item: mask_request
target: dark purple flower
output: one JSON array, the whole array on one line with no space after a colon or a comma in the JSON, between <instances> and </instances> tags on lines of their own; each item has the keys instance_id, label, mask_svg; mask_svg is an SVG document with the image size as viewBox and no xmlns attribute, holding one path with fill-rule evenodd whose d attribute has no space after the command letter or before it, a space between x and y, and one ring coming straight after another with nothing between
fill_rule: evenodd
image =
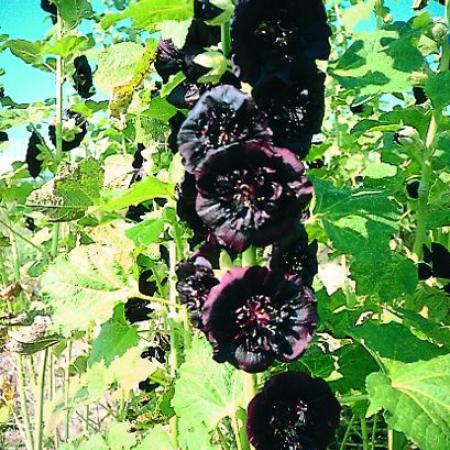
<instances>
[{"instance_id":1,"label":"dark purple flower","mask_svg":"<svg viewBox=\"0 0 450 450\"><path fill-rule=\"evenodd\" d=\"M421 87L415 87L417 86L413 87L413 94L415 98L415 104L417 105L421 105L428 101L428 98L423 88Z\"/></svg>"},{"instance_id":2,"label":"dark purple flower","mask_svg":"<svg viewBox=\"0 0 450 450\"><path fill-rule=\"evenodd\" d=\"M86 56L82 55L74 59L75 72L73 74L73 79L75 83L74 88L82 98L87 99L91 97L95 92L93 88L93 80L92 71Z\"/></svg>"},{"instance_id":3,"label":"dark purple flower","mask_svg":"<svg viewBox=\"0 0 450 450\"><path fill-rule=\"evenodd\" d=\"M319 378L312 378L305 373L297 372L286 372L274 376L266 383L263 389L249 404L247 418L247 433L250 441L256 450L325 450L339 424L341 408L339 403L326 382Z\"/></svg>"},{"instance_id":4,"label":"dark purple flower","mask_svg":"<svg viewBox=\"0 0 450 450\"><path fill-rule=\"evenodd\" d=\"M433 276L439 278L450 279L450 253L444 245L432 241L430 250L426 245L423 246L424 258L424 263L419 263L419 279L427 279Z\"/></svg>"},{"instance_id":5,"label":"dark purple flower","mask_svg":"<svg viewBox=\"0 0 450 450\"><path fill-rule=\"evenodd\" d=\"M152 383L149 378L138 383L138 387L142 392L149 393L154 391L159 385L158 383Z\"/></svg>"},{"instance_id":6,"label":"dark purple flower","mask_svg":"<svg viewBox=\"0 0 450 450\"><path fill-rule=\"evenodd\" d=\"M157 290L157 285L155 281L151 280L153 274L152 270L145 270L140 274L138 282L138 286L139 292L147 296L154 296L154 295Z\"/></svg>"},{"instance_id":7,"label":"dark purple flower","mask_svg":"<svg viewBox=\"0 0 450 450\"><path fill-rule=\"evenodd\" d=\"M318 244L316 239L308 245L308 236L303 226L297 228L295 232L273 245L272 255L270 261L270 268L275 271L290 275L299 275L304 285L311 287L314 277L318 271L318 262L317 258Z\"/></svg>"},{"instance_id":8,"label":"dark purple flower","mask_svg":"<svg viewBox=\"0 0 450 450\"><path fill-rule=\"evenodd\" d=\"M312 184L306 179L304 166L293 153L286 149L272 147L268 144L257 141L253 141L245 144L236 144L209 152L203 163L196 173L198 194L196 201L196 209L200 218L212 231L220 244L238 253L252 245L263 246L268 245L291 232L298 221L301 214L311 199L313 190Z\"/></svg>"},{"instance_id":9,"label":"dark purple flower","mask_svg":"<svg viewBox=\"0 0 450 450\"><path fill-rule=\"evenodd\" d=\"M255 139L263 141L269 141L272 135L266 115L258 109L250 96L230 85L221 85L206 92L191 111L181 128L178 137L179 150L186 166L186 170L192 173L203 160L209 150L215 149L226 145L245 142Z\"/></svg>"},{"instance_id":10,"label":"dark purple flower","mask_svg":"<svg viewBox=\"0 0 450 450\"><path fill-rule=\"evenodd\" d=\"M87 133L87 120L81 114L68 110L64 111L63 120L66 124L69 124L75 127L80 129L80 131L74 131L73 138L74 139L68 140L63 139L62 144L62 150L65 152L72 150L79 146ZM56 128L53 124L49 126L48 132L51 142L56 148Z\"/></svg>"},{"instance_id":11,"label":"dark purple flower","mask_svg":"<svg viewBox=\"0 0 450 450\"><path fill-rule=\"evenodd\" d=\"M238 0L236 5L234 19L232 23L232 57L235 73L241 80L254 84L263 80L275 74L285 80L295 80L298 74L302 73L304 66L314 63L316 59L328 59L330 51L329 38L331 31L327 23L327 17L324 5L321 0L281 0L276 2L272 0Z\"/></svg>"},{"instance_id":12,"label":"dark purple flower","mask_svg":"<svg viewBox=\"0 0 450 450\"><path fill-rule=\"evenodd\" d=\"M193 233L193 237L190 241L190 245L194 246L204 241L210 232L209 228L204 223L198 214L195 206L198 193L196 186L195 177L189 173L185 173L183 180L177 187L178 198L176 206L178 216L181 220L186 222Z\"/></svg>"},{"instance_id":13,"label":"dark purple flower","mask_svg":"<svg viewBox=\"0 0 450 450\"><path fill-rule=\"evenodd\" d=\"M267 268L256 266L252 267L230 269L218 285L212 288L204 306L202 316L203 330L214 349L214 359L219 362L228 362L240 369L250 372L264 371L276 359L286 362L296 360L302 355L311 339L317 323L317 313L316 300L311 290L302 285L300 277L286 277Z\"/></svg>"},{"instance_id":14,"label":"dark purple flower","mask_svg":"<svg viewBox=\"0 0 450 450\"><path fill-rule=\"evenodd\" d=\"M128 299L125 305L125 316L128 321L132 324L139 322L148 320L150 315L153 311L153 309L149 307L148 301L140 298L133 297Z\"/></svg>"},{"instance_id":15,"label":"dark purple flower","mask_svg":"<svg viewBox=\"0 0 450 450\"><path fill-rule=\"evenodd\" d=\"M144 359L155 359L162 364L166 362L165 351L161 346L148 346L141 354L141 358Z\"/></svg>"},{"instance_id":16,"label":"dark purple flower","mask_svg":"<svg viewBox=\"0 0 450 450\"><path fill-rule=\"evenodd\" d=\"M406 187L407 192L410 198L414 199L418 199L419 198L419 194L420 180L418 179L412 179L407 182Z\"/></svg>"},{"instance_id":17,"label":"dark purple flower","mask_svg":"<svg viewBox=\"0 0 450 450\"><path fill-rule=\"evenodd\" d=\"M181 50L177 48L171 39L161 39L157 47L154 66L156 70L161 77L164 83L168 81L171 75L175 75L176 74L184 69L184 56Z\"/></svg>"},{"instance_id":18,"label":"dark purple flower","mask_svg":"<svg viewBox=\"0 0 450 450\"><path fill-rule=\"evenodd\" d=\"M320 132L325 111L324 88L325 75L312 66L311 71L305 72L298 76L294 83L285 83L276 78L272 78L263 83L256 85L253 91L253 95L257 104L269 117L269 124L273 132L273 141L275 145L291 149L302 158L306 155L310 148L313 135Z\"/></svg>"},{"instance_id":19,"label":"dark purple flower","mask_svg":"<svg viewBox=\"0 0 450 450\"><path fill-rule=\"evenodd\" d=\"M38 177L41 171L43 162L40 158L41 152L40 148L37 146L42 144L40 136L37 132L33 131L31 135L29 140L25 159L30 175L34 178Z\"/></svg>"},{"instance_id":20,"label":"dark purple flower","mask_svg":"<svg viewBox=\"0 0 450 450\"><path fill-rule=\"evenodd\" d=\"M5 142L7 142L9 139L8 134L6 132L2 131L0 131L0 143Z\"/></svg>"},{"instance_id":21,"label":"dark purple flower","mask_svg":"<svg viewBox=\"0 0 450 450\"><path fill-rule=\"evenodd\" d=\"M51 15L52 23L56 25L57 19L57 8L55 4L50 0L41 0L41 9L46 12L47 12Z\"/></svg>"},{"instance_id":22,"label":"dark purple flower","mask_svg":"<svg viewBox=\"0 0 450 450\"><path fill-rule=\"evenodd\" d=\"M204 255L198 253L186 261L183 261L178 264L176 270L178 281L176 286L181 302L187 306L191 314L191 319L195 326L201 329L202 325L201 316L203 307L206 300L211 289L220 282L215 277L211 263Z\"/></svg>"}]
</instances>

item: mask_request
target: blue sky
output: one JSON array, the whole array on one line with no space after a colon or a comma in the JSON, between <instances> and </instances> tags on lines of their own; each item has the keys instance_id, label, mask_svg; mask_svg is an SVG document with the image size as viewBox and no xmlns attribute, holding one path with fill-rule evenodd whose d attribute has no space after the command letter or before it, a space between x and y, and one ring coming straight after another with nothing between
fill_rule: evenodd
<instances>
[{"instance_id":1,"label":"blue sky","mask_svg":"<svg viewBox=\"0 0 450 450\"><path fill-rule=\"evenodd\" d=\"M42 101L54 95L54 79L52 75L28 66L20 60L9 53L9 50L0 54L0 66L6 70L6 75L1 79L6 89L6 93L12 97L16 102L25 102ZM30 40L42 39L52 25L50 19L40 8L40 0L0 0L0 34L7 34L14 39L20 38ZM391 8L395 20L408 20L414 13L411 8L413 0L387 0L386 4ZM27 136L23 128L9 131L13 147L26 148ZM443 7L433 0L429 0L428 10L434 15L442 16ZM358 29L364 28L369 29L373 27L373 20L358 25ZM101 0L96 0L92 3L97 10L101 8ZM5 164L4 160L0 158L0 165Z\"/></svg>"}]
</instances>

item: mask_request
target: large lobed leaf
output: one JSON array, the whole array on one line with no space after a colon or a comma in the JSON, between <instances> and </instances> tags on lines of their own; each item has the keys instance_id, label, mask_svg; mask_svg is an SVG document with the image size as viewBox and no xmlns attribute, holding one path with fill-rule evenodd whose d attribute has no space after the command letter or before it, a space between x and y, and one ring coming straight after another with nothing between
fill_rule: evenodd
<instances>
[{"instance_id":1,"label":"large lobed leaf","mask_svg":"<svg viewBox=\"0 0 450 450\"><path fill-rule=\"evenodd\" d=\"M93 159L87 159L78 163L72 163L66 162L62 163L58 175L52 180L33 192L27 199L27 206L37 209L47 216L49 221L61 222L75 220L82 217L88 207L94 205L100 194L100 189L103 183L103 174L97 161Z\"/></svg>"},{"instance_id":2,"label":"large lobed leaf","mask_svg":"<svg viewBox=\"0 0 450 450\"><path fill-rule=\"evenodd\" d=\"M369 393L371 405L368 414L373 413L384 407L386 421L393 429L402 432L419 446L423 450L448 450L450 446L450 355L445 355L426 361L407 364L397 363L387 375L379 372L369 375L367 379L367 389Z\"/></svg>"},{"instance_id":3,"label":"large lobed leaf","mask_svg":"<svg viewBox=\"0 0 450 450\"><path fill-rule=\"evenodd\" d=\"M195 430L199 427L206 427L207 431L212 432L222 418L233 415L236 409L243 404L243 388L240 373L228 364L218 364L212 358L212 351L210 345L204 340L196 338L186 355L186 362L180 367L180 376L176 384L175 392L172 404L178 417L182 422L185 433L193 433L198 439L199 433ZM189 450L198 450L193 448Z\"/></svg>"},{"instance_id":4,"label":"large lobed leaf","mask_svg":"<svg viewBox=\"0 0 450 450\"><path fill-rule=\"evenodd\" d=\"M103 322L111 317L114 306L120 302L124 302L136 291L135 281L128 273L128 269L122 265L119 251L113 248L97 244L92 244L85 246L77 247L68 254L59 256L44 274L41 281L42 285L42 292L47 303L53 310L53 323L67 333L77 329L86 329L91 321Z\"/></svg>"}]
</instances>

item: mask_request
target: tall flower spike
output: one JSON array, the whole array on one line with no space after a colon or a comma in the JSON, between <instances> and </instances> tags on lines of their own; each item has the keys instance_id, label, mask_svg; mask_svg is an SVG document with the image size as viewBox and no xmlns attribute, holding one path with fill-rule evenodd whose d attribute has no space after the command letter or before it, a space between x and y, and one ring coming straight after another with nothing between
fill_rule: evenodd
<instances>
[{"instance_id":1,"label":"tall flower spike","mask_svg":"<svg viewBox=\"0 0 450 450\"><path fill-rule=\"evenodd\" d=\"M262 267L255 266L244 268L233 268L224 276L219 284L211 289L202 312L203 330L214 349L214 359L219 362L228 362L240 369L250 372L258 372L267 369L275 359L286 362L295 360L301 356L312 337L317 321L316 300L311 290L303 286L299 277L286 278L282 275Z\"/></svg>"},{"instance_id":2,"label":"tall flower spike","mask_svg":"<svg viewBox=\"0 0 450 450\"><path fill-rule=\"evenodd\" d=\"M305 373L297 372L285 372L271 378L264 387L261 393L257 394L248 406L247 423L246 427L249 440L256 450L324 450L331 439L340 421L340 415L341 407L326 382L319 378L314 379Z\"/></svg>"},{"instance_id":3,"label":"tall flower spike","mask_svg":"<svg viewBox=\"0 0 450 450\"><path fill-rule=\"evenodd\" d=\"M269 117L269 123L273 133L273 140L275 145L288 148L302 158L307 154L310 148L313 136L321 131L325 111L324 84L326 76L313 65L308 70L303 72L297 77L295 82L287 83L276 77L269 78L264 82L258 83L253 90L253 95L257 104Z\"/></svg>"},{"instance_id":4,"label":"tall flower spike","mask_svg":"<svg viewBox=\"0 0 450 450\"><path fill-rule=\"evenodd\" d=\"M232 25L232 57L235 73L243 81L254 84L263 80L268 76L276 75L285 80L295 80L298 74L302 72L303 67L312 63L317 59L328 59L330 51L329 38L331 31L327 23L327 18L325 8L321 0L238 0Z\"/></svg>"},{"instance_id":5,"label":"tall flower spike","mask_svg":"<svg viewBox=\"0 0 450 450\"><path fill-rule=\"evenodd\" d=\"M293 153L286 149L274 148L267 144L255 141L244 144L236 144L209 152L205 160L196 173L198 194L196 201L196 209L203 222L210 228L220 244L233 251L240 252L252 245L262 246L269 245L294 229L302 211L311 200L313 189L311 183L306 179L304 166Z\"/></svg>"},{"instance_id":6,"label":"tall flower spike","mask_svg":"<svg viewBox=\"0 0 450 450\"><path fill-rule=\"evenodd\" d=\"M179 149L188 172L193 173L197 167L204 159L208 151L230 144L241 143L256 139L263 141L269 141L272 135L266 115L258 109L250 96L230 85L222 85L209 90L201 97L196 105L190 112L179 133L178 138Z\"/></svg>"}]
</instances>

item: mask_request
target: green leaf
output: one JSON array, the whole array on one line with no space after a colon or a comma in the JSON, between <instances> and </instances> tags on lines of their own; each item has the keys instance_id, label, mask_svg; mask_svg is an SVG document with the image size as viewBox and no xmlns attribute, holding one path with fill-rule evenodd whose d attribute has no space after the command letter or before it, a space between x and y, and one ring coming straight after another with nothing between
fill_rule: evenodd
<instances>
[{"instance_id":1,"label":"green leaf","mask_svg":"<svg viewBox=\"0 0 450 450\"><path fill-rule=\"evenodd\" d=\"M185 81L186 77L186 75L181 71L180 70L177 74L173 75L170 76L168 81L162 86L160 94L162 98L166 97L167 96L179 85Z\"/></svg>"},{"instance_id":2,"label":"green leaf","mask_svg":"<svg viewBox=\"0 0 450 450\"><path fill-rule=\"evenodd\" d=\"M100 211L117 211L138 203L158 197L169 198L173 198L174 189L174 185L167 184L152 176L148 176L143 180L134 184L127 190L111 194L100 207Z\"/></svg>"},{"instance_id":3,"label":"green leaf","mask_svg":"<svg viewBox=\"0 0 450 450\"><path fill-rule=\"evenodd\" d=\"M121 422L122 423L116 422L109 425L107 432L108 450L128 450L132 448L136 443L136 439L135 434L131 433L130 430L131 425L129 423Z\"/></svg>"},{"instance_id":4,"label":"green leaf","mask_svg":"<svg viewBox=\"0 0 450 450\"><path fill-rule=\"evenodd\" d=\"M134 450L176 450L176 448L172 445L172 441L169 432L165 430L162 425L157 425L151 429L144 439Z\"/></svg>"},{"instance_id":5,"label":"green leaf","mask_svg":"<svg viewBox=\"0 0 450 450\"><path fill-rule=\"evenodd\" d=\"M363 176L375 179L379 179L383 178L392 177L397 174L397 167L393 165L381 162L374 162L372 163L368 163L362 173L362 177Z\"/></svg>"},{"instance_id":6,"label":"green leaf","mask_svg":"<svg viewBox=\"0 0 450 450\"><path fill-rule=\"evenodd\" d=\"M356 293L359 295L378 295L380 299L388 301L402 296L402 295L414 293L418 283L418 278L417 267L412 261L401 255L397 254L388 253L384 255L379 255L379 258L371 263L370 271L367 270L367 263L362 259L354 260L350 267L352 278L356 280Z\"/></svg>"},{"instance_id":7,"label":"green leaf","mask_svg":"<svg viewBox=\"0 0 450 450\"><path fill-rule=\"evenodd\" d=\"M375 354L390 366L394 366L397 362L410 363L422 360L428 360L441 355L446 352L433 344L420 339L410 332L403 324L392 322L382 324L372 321L368 321L362 325L349 330L349 334L366 348Z\"/></svg>"},{"instance_id":8,"label":"green leaf","mask_svg":"<svg viewBox=\"0 0 450 450\"><path fill-rule=\"evenodd\" d=\"M345 89L354 89L361 95L365 95L402 92L411 86L410 76L412 72L421 68L424 62L421 53L411 43L407 37L402 35L397 31L379 30L375 32L354 33L355 41L338 61L330 66L330 73Z\"/></svg>"},{"instance_id":9,"label":"green leaf","mask_svg":"<svg viewBox=\"0 0 450 450\"><path fill-rule=\"evenodd\" d=\"M436 109L441 110L445 107L450 104L450 71L440 72L429 77L425 85L425 91L427 95L430 99L433 105Z\"/></svg>"},{"instance_id":10,"label":"green leaf","mask_svg":"<svg viewBox=\"0 0 450 450\"><path fill-rule=\"evenodd\" d=\"M184 418L180 418L178 426L178 441L183 450L220 450L223 448L211 442L211 437L208 429L203 422L199 422L195 427L192 427L191 421Z\"/></svg>"},{"instance_id":11,"label":"green leaf","mask_svg":"<svg viewBox=\"0 0 450 450\"><path fill-rule=\"evenodd\" d=\"M129 349L138 344L139 340L139 336L137 328L129 324L124 315L124 304L119 304L115 309L114 316L102 325L100 333L93 343L91 352L89 357L88 364L92 366L94 363L103 362L106 367L109 367L113 360L118 356L122 356Z\"/></svg>"},{"instance_id":12,"label":"green leaf","mask_svg":"<svg viewBox=\"0 0 450 450\"><path fill-rule=\"evenodd\" d=\"M4 43L5 47L9 48L12 54L28 64L38 69L51 72L55 69L55 61L45 61L43 57L43 50L45 47L45 41L34 41L34 42L21 39L17 40L11 40Z\"/></svg>"},{"instance_id":13,"label":"green leaf","mask_svg":"<svg viewBox=\"0 0 450 450\"><path fill-rule=\"evenodd\" d=\"M27 206L38 210L47 216L49 221L61 222L75 220L82 218L88 207L93 205L98 200L100 193L100 189L103 184L103 173L100 169L99 163L93 159L86 159L77 164L68 162L62 162L58 175L52 180L33 192L27 199Z\"/></svg>"},{"instance_id":14,"label":"green leaf","mask_svg":"<svg viewBox=\"0 0 450 450\"><path fill-rule=\"evenodd\" d=\"M142 59L144 52L144 46L133 42L121 42L110 46L101 53L98 60L98 68L95 74L94 79L96 85L105 92L110 93L116 88L121 86L128 85L132 81L135 74L135 69Z\"/></svg>"},{"instance_id":15,"label":"green leaf","mask_svg":"<svg viewBox=\"0 0 450 450\"><path fill-rule=\"evenodd\" d=\"M69 28L75 28L83 19L87 18L91 18L93 14L92 6L88 0L55 0L62 18Z\"/></svg>"},{"instance_id":16,"label":"green leaf","mask_svg":"<svg viewBox=\"0 0 450 450\"><path fill-rule=\"evenodd\" d=\"M380 252L388 251L389 240L399 227L399 209L389 198L386 192L381 190L338 188L325 180L313 179L316 198L315 214L317 219L321 219L327 234L333 243L336 250L340 252L350 254L368 263L380 259Z\"/></svg>"},{"instance_id":17,"label":"green leaf","mask_svg":"<svg viewBox=\"0 0 450 450\"><path fill-rule=\"evenodd\" d=\"M109 319L116 304L126 301L137 288L135 280L128 274L129 268L124 267L120 258L120 251L115 249L97 244L91 244L86 246L77 247L68 254L59 256L42 277L42 293L46 302L53 310L53 322L55 326L67 332L78 329L85 330L92 321L101 323Z\"/></svg>"},{"instance_id":18,"label":"green leaf","mask_svg":"<svg viewBox=\"0 0 450 450\"><path fill-rule=\"evenodd\" d=\"M191 18L193 14L193 0L142 0L140 1L133 1L127 9L119 13L114 13L108 14L102 19L101 23L102 27L106 30L115 23L124 19L131 19L134 28L139 28L154 31L157 23L169 20L187 20Z\"/></svg>"},{"instance_id":19,"label":"green leaf","mask_svg":"<svg viewBox=\"0 0 450 450\"><path fill-rule=\"evenodd\" d=\"M212 350L210 344L203 339L195 338L191 348L187 351L185 363L180 368L180 375L175 387L175 393L172 404L178 417L184 421L186 429L194 429L202 423L207 427L208 431L214 430L220 420L232 414L239 406L243 405L243 394L242 379L239 372L229 365L216 363L212 358Z\"/></svg>"},{"instance_id":20,"label":"green leaf","mask_svg":"<svg viewBox=\"0 0 450 450\"><path fill-rule=\"evenodd\" d=\"M85 36L67 35L53 44L47 45L44 49L45 54L59 55L67 59L70 55L83 51L91 47L91 41Z\"/></svg>"},{"instance_id":21,"label":"green leaf","mask_svg":"<svg viewBox=\"0 0 450 450\"><path fill-rule=\"evenodd\" d=\"M182 48L185 43L189 28L193 20L189 19L181 21L173 20L165 20L159 24L162 39L171 39L177 48Z\"/></svg>"},{"instance_id":22,"label":"green leaf","mask_svg":"<svg viewBox=\"0 0 450 450\"><path fill-rule=\"evenodd\" d=\"M52 107L39 103L30 104L23 108L15 107L17 108L6 109L0 108L0 130L6 130L12 127L24 125L31 123L36 123L48 117L52 111Z\"/></svg>"},{"instance_id":23,"label":"green leaf","mask_svg":"<svg viewBox=\"0 0 450 450\"><path fill-rule=\"evenodd\" d=\"M159 241L160 236L164 230L164 220L160 218L146 220L127 230L125 235L130 239L134 241L136 245L143 247L147 247L151 244Z\"/></svg>"},{"instance_id":24,"label":"green leaf","mask_svg":"<svg viewBox=\"0 0 450 450\"><path fill-rule=\"evenodd\" d=\"M157 97L150 102L148 109L141 114L142 116L162 121L166 123L170 118L176 114L177 108L170 104L165 98Z\"/></svg>"},{"instance_id":25,"label":"green leaf","mask_svg":"<svg viewBox=\"0 0 450 450\"><path fill-rule=\"evenodd\" d=\"M227 60L222 52L214 51L208 51L197 55L194 59L195 63L204 67L210 69L208 73L200 77L199 81L203 83L218 83L223 75L227 69Z\"/></svg>"},{"instance_id":26,"label":"green leaf","mask_svg":"<svg viewBox=\"0 0 450 450\"><path fill-rule=\"evenodd\" d=\"M78 450L109 450L108 447L101 434L95 434L90 437L87 442L82 442L78 448Z\"/></svg>"},{"instance_id":27,"label":"green leaf","mask_svg":"<svg viewBox=\"0 0 450 450\"><path fill-rule=\"evenodd\" d=\"M402 432L413 441L423 450L448 450L450 443L450 354L426 361L408 364L398 363L387 375L380 373L371 374L367 379L367 389L370 396L371 405L369 414L384 407L386 423L395 430Z\"/></svg>"}]
</instances>

